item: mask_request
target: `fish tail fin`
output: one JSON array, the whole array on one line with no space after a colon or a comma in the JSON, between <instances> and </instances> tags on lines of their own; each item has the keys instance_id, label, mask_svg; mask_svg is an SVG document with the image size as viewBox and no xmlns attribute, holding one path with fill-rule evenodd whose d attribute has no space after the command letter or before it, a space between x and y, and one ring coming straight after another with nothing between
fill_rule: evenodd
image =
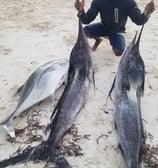
<instances>
[{"instance_id":1,"label":"fish tail fin","mask_svg":"<svg viewBox=\"0 0 158 168\"><path fill-rule=\"evenodd\" d=\"M13 139L15 136L15 131L13 121L12 119L6 119L6 120L0 123L0 127L1 125Z\"/></svg>"},{"instance_id":2,"label":"fish tail fin","mask_svg":"<svg viewBox=\"0 0 158 168\"><path fill-rule=\"evenodd\" d=\"M52 156L53 158L53 154L49 152L44 143L42 143L36 147L33 147L25 149L23 152L15 156L11 156L10 158L0 161L0 168L3 168L8 166L13 165L20 163L23 163L27 161L36 160L44 160L44 161L48 160L48 157L50 153L50 157L49 160Z\"/></svg>"},{"instance_id":3,"label":"fish tail fin","mask_svg":"<svg viewBox=\"0 0 158 168\"><path fill-rule=\"evenodd\" d=\"M10 158L3 160L0 161L0 168L3 168L8 166L17 164L18 163L22 163L26 161L27 161L27 157L28 157L31 151L29 150L27 150L27 151L20 154L16 156L11 156Z\"/></svg>"}]
</instances>

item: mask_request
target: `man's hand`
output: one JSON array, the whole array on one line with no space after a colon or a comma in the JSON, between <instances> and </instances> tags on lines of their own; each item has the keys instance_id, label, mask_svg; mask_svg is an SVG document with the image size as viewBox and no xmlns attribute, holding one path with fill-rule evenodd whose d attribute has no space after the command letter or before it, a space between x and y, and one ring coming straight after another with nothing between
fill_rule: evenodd
<instances>
[{"instance_id":1,"label":"man's hand","mask_svg":"<svg viewBox=\"0 0 158 168\"><path fill-rule=\"evenodd\" d=\"M75 5L76 10L77 9L79 13L82 13L84 11L84 7L85 3L84 0L79 1L81 0L76 0Z\"/></svg>"},{"instance_id":2,"label":"man's hand","mask_svg":"<svg viewBox=\"0 0 158 168\"><path fill-rule=\"evenodd\" d=\"M154 12L155 8L155 4L154 4L153 0L151 0L145 7L145 11L143 11L147 14L145 15L149 15Z\"/></svg>"}]
</instances>

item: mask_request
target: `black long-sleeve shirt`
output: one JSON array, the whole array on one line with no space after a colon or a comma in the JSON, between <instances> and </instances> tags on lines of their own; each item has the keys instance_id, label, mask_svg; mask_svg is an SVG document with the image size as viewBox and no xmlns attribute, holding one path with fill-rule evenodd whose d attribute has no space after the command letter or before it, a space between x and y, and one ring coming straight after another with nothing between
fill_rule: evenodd
<instances>
[{"instance_id":1,"label":"black long-sleeve shirt","mask_svg":"<svg viewBox=\"0 0 158 168\"><path fill-rule=\"evenodd\" d=\"M102 24L103 24L108 32L125 32L125 25L127 21L127 18L130 17L132 21L138 25L140 25L144 24L147 20L148 18L142 13L141 12L136 3L135 0L93 0L90 7L87 12L83 12L80 17L83 24L88 24L94 20L98 14L99 12L100 14L100 16Z\"/></svg>"}]
</instances>

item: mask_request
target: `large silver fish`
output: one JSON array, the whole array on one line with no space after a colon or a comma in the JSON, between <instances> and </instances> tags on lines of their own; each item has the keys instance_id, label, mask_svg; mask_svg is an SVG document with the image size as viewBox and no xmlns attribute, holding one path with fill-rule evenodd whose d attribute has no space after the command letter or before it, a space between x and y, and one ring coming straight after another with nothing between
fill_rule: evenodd
<instances>
[{"instance_id":1,"label":"large silver fish","mask_svg":"<svg viewBox=\"0 0 158 168\"><path fill-rule=\"evenodd\" d=\"M120 143L120 148L126 161L128 168L138 168L140 158L144 152L144 147L145 141L141 116L140 98L143 94L144 90L145 72L145 68L144 63L139 51L139 46L141 34L142 35L143 25L137 41L136 40L136 35L126 50L121 60L120 61L119 65L113 85L109 95L110 95L114 87L115 95L114 93L115 113L115 118L116 128L118 132Z\"/></svg>"},{"instance_id":2,"label":"large silver fish","mask_svg":"<svg viewBox=\"0 0 158 168\"><path fill-rule=\"evenodd\" d=\"M51 95L54 95L55 91L67 80L68 71L69 67L69 61L65 59L60 59L62 60L58 60L47 63L38 68L37 70L32 73L25 83L19 90L21 90L20 97L16 108L12 114L4 121L0 123L1 127L2 125L11 137L15 137L15 133L14 126L13 122L14 118L20 115L25 112L29 108L45 99Z\"/></svg>"},{"instance_id":3,"label":"large silver fish","mask_svg":"<svg viewBox=\"0 0 158 168\"><path fill-rule=\"evenodd\" d=\"M0 166L1 168L21 162L33 160L41 160L49 162L55 162L58 168L71 168L71 167L62 156L56 156L55 149L57 144L70 128L84 104L86 99L86 96L88 92L90 83L93 79L91 51L86 37L84 33L80 19L79 20L79 30L77 42L72 50L70 57L70 65L68 75L68 79L67 84L61 97L59 101L56 106L52 115L52 121L50 125L50 134L47 141L45 141L41 144L36 147L33 147L14 157L5 160L0 162Z\"/></svg>"}]
</instances>

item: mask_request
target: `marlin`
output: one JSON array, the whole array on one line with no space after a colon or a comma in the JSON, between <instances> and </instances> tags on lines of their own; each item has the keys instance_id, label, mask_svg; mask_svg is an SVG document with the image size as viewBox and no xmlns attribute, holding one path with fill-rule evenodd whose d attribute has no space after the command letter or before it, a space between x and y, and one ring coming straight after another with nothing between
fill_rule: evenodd
<instances>
[{"instance_id":1,"label":"marlin","mask_svg":"<svg viewBox=\"0 0 158 168\"><path fill-rule=\"evenodd\" d=\"M1 127L2 125L11 137L15 137L15 133L13 121L16 117L21 115L34 105L42 101L50 96L53 96L56 90L65 82L66 82L68 73L69 65L69 61L65 59L60 59L62 60L57 60L49 62L43 65L33 72L22 87L19 88L16 94L16 96L18 92L20 96L16 109L7 118L7 119L0 123Z\"/></svg>"},{"instance_id":2,"label":"marlin","mask_svg":"<svg viewBox=\"0 0 158 168\"><path fill-rule=\"evenodd\" d=\"M81 23L80 18L79 19L79 28L78 37L77 41L72 50L70 56L70 64L68 74L68 78L67 83L62 95L57 104L53 112L51 117L52 121L50 125L50 134L47 140L43 142L39 145L37 147L33 147L21 153L21 154L2 161L0 163L1 168L21 162L33 160L41 160L54 163L60 168L71 168L64 158L60 156L55 154L55 150L58 143L71 127L77 116L77 115L81 110L85 104L86 96L88 92L90 84L94 80L93 76L91 52L90 48Z\"/></svg>"},{"instance_id":3,"label":"marlin","mask_svg":"<svg viewBox=\"0 0 158 168\"><path fill-rule=\"evenodd\" d=\"M109 93L109 97L114 88L115 93L114 94L115 116L115 122L116 128L118 132L120 142L119 146L125 159L128 168L138 168L139 162L141 158L145 151L144 150L145 139L144 134L142 121L141 116L141 104L140 100L143 95L144 91L145 71L145 67L144 62L140 54L139 47L140 39L144 25L143 24L138 38L136 42L137 32L133 40L129 45L120 61L116 75L111 89Z\"/></svg>"}]
</instances>

